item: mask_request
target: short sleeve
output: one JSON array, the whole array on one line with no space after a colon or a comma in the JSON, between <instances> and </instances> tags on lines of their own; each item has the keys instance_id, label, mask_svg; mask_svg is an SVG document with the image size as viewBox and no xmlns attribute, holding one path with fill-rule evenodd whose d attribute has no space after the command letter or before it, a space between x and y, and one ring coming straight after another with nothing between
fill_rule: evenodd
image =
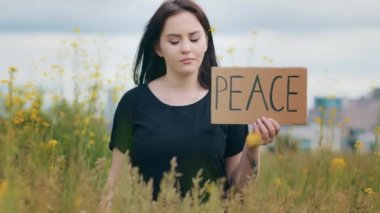
<instances>
[{"instance_id":1,"label":"short sleeve","mask_svg":"<svg viewBox=\"0 0 380 213\"><path fill-rule=\"evenodd\" d=\"M227 128L226 148L224 154L224 158L230 157L237 154L243 150L245 144L245 140L248 133L248 125L229 125Z\"/></svg>"},{"instance_id":2,"label":"short sleeve","mask_svg":"<svg viewBox=\"0 0 380 213\"><path fill-rule=\"evenodd\" d=\"M133 126L132 120L133 111L131 101L129 97L127 92L121 99L117 107L114 115L109 148L111 151L115 147L124 153L131 148L132 144L132 140Z\"/></svg>"}]
</instances>

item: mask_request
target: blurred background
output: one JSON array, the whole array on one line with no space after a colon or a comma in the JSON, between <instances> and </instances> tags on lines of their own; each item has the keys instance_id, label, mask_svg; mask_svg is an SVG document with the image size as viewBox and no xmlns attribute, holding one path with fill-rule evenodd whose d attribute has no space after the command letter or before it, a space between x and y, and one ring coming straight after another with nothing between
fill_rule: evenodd
<instances>
[{"instance_id":1,"label":"blurred background","mask_svg":"<svg viewBox=\"0 0 380 213\"><path fill-rule=\"evenodd\" d=\"M286 0L282 1L228 0L203 0L197 2L203 7L214 29L214 39L220 66L253 66L304 67L308 68L308 98L309 120L307 126L295 127L284 127L284 132L288 132L298 139L301 149L310 150L317 146L320 140L321 128L329 128L322 140L328 140L333 149L338 150L353 148L354 142L360 139L367 151L373 149L376 137L373 132L379 124L380 116L380 73L378 69L380 48L380 2L372 0L352 1L341 0L301 1ZM128 89L133 87L131 68L137 46L145 25L161 2L156 0L113 0L107 1L89 0L37 0L29 1L18 0L12 1L0 0L0 81L0 90L4 95L8 89L9 69L17 69L17 76L13 83L22 87L32 84L45 91L45 108L49 107L51 100L50 96L58 95L69 100L75 99L91 79L102 80L102 89L97 90L99 97L103 101L104 114L110 123L119 97ZM79 79L83 79L81 83L75 82Z\"/></svg>"}]
</instances>

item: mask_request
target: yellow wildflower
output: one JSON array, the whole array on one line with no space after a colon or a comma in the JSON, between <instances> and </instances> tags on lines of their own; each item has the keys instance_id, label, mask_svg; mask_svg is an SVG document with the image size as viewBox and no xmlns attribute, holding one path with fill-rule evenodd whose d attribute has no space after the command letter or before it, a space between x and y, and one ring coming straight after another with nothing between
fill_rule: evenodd
<instances>
[{"instance_id":1,"label":"yellow wildflower","mask_svg":"<svg viewBox=\"0 0 380 213\"><path fill-rule=\"evenodd\" d=\"M363 189L364 193L370 196L372 196L376 194L371 187L367 187Z\"/></svg>"},{"instance_id":2,"label":"yellow wildflower","mask_svg":"<svg viewBox=\"0 0 380 213\"><path fill-rule=\"evenodd\" d=\"M380 134L380 125L376 127L374 129L375 134Z\"/></svg>"},{"instance_id":3,"label":"yellow wildflower","mask_svg":"<svg viewBox=\"0 0 380 213\"><path fill-rule=\"evenodd\" d=\"M94 140L90 140L88 143L90 146L94 144L96 142Z\"/></svg>"},{"instance_id":4,"label":"yellow wildflower","mask_svg":"<svg viewBox=\"0 0 380 213\"><path fill-rule=\"evenodd\" d=\"M33 108L31 110L30 119L33 121L38 122L40 121L39 112L39 111Z\"/></svg>"},{"instance_id":5,"label":"yellow wildflower","mask_svg":"<svg viewBox=\"0 0 380 213\"><path fill-rule=\"evenodd\" d=\"M116 86L113 88L115 92L120 92L124 90L121 86Z\"/></svg>"},{"instance_id":6,"label":"yellow wildflower","mask_svg":"<svg viewBox=\"0 0 380 213\"><path fill-rule=\"evenodd\" d=\"M205 188L205 192L208 193L209 193L213 194L217 189L217 188L214 183L210 182L212 183L207 183L207 185L203 188Z\"/></svg>"},{"instance_id":7,"label":"yellow wildflower","mask_svg":"<svg viewBox=\"0 0 380 213\"><path fill-rule=\"evenodd\" d=\"M90 131L89 132L89 137L94 138L95 134L94 132Z\"/></svg>"},{"instance_id":8,"label":"yellow wildflower","mask_svg":"<svg viewBox=\"0 0 380 213\"><path fill-rule=\"evenodd\" d=\"M333 126L334 124L334 119L332 118L330 118L329 121L328 121L330 126Z\"/></svg>"},{"instance_id":9,"label":"yellow wildflower","mask_svg":"<svg viewBox=\"0 0 380 213\"><path fill-rule=\"evenodd\" d=\"M96 100L98 96L98 93L96 91L92 91L91 95L90 100Z\"/></svg>"},{"instance_id":10,"label":"yellow wildflower","mask_svg":"<svg viewBox=\"0 0 380 213\"><path fill-rule=\"evenodd\" d=\"M80 33L80 28L79 27L75 27L73 31L78 34Z\"/></svg>"},{"instance_id":11,"label":"yellow wildflower","mask_svg":"<svg viewBox=\"0 0 380 213\"><path fill-rule=\"evenodd\" d=\"M78 45L74 40L71 45L74 49L78 48Z\"/></svg>"},{"instance_id":12,"label":"yellow wildflower","mask_svg":"<svg viewBox=\"0 0 380 213\"><path fill-rule=\"evenodd\" d=\"M209 30L211 33L215 33L216 28L215 27L211 25Z\"/></svg>"},{"instance_id":13,"label":"yellow wildflower","mask_svg":"<svg viewBox=\"0 0 380 213\"><path fill-rule=\"evenodd\" d=\"M75 207L79 207L82 203L83 202L83 198L78 196L78 198L77 196L74 200L74 203L73 203Z\"/></svg>"},{"instance_id":14,"label":"yellow wildflower","mask_svg":"<svg viewBox=\"0 0 380 213\"><path fill-rule=\"evenodd\" d=\"M31 91L26 92L24 96L25 96L25 100L28 102L29 102L36 98L38 95L36 91L31 90Z\"/></svg>"},{"instance_id":15,"label":"yellow wildflower","mask_svg":"<svg viewBox=\"0 0 380 213\"><path fill-rule=\"evenodd\" d=\"M103 136L103 141L107 143L110 141L110 136L106 135Z\"/></svg>"},{"instance_id":16,"label":"yellow wildflower","mask_svg":"<svg viewBox=\"0 0 380 213\"><path fill-rule=\"evenodd\" d=\"M40 108L41 104L41 100L39 99L40 97L35 97L37 98L33 101L32 105L32 109L33 108L37 110ZM34 93L36 96L38 96L38 94Z\"/></svg>"},{"instance_id":17,"label":"yellow wildflower","mask_svg":"<svg viewBox=\"0 0 380 213\"><path fill-rule=\"evenodd\" d=\"M12 103L10 97L8 96L4 98L7 100L5 100L5 104L7 108L8 108L12 107Z\"/></svg>"},{"instance_id":18,"label":"yellow wildflower","mask_svg":"<svg viewBox=\"0 0 380 213\"><path fill-rule=\"evenodd\" d=\"M95 70L98 70L95 72L98 72L99 69L100 71L100 64L96 64L98 63L94 64L93 63L93 68L94 66ZM99 73L99 74L100 74L101 73Z\"/></svg>"},{"instance_id":19,"label":"yellow wildflower","mask_svg":"<svg viewBox=\"0 0 380 213\"><path fill-rule=\"evenodd\" d=\"M246 138L246 143L249 148L252 148L262 144L261 136L260 134L255 132L251 132L251 134L250 132Z\"/></svg>"},{"instance_id":20,"label":"yellow wildflower","mask_svg":"<svg viewBox=\"0 0 380 213\"><path fill-rule=\"evenodd\" d=\"M343 122L345 124L347 124L351 122L351 119L348 117L344 117Z\"/></svg>"},{"instance_id":21,"label":"yellow wildflower","mask_svg":"<svg viewBox=\"0 0 380 213\"><path fill-rule=\"evenodd\" d=\"M51 69L59 69L60 66L57 64L53 64L52 66L51 64Z\"/></svg>"},{"instance_id":22,"label":"yellow wildflower","mask_svg":"<svg viewBox=\"0 0 380 213\"><path fill-rule=\"evenodd\" d=\"M337 113L337 110L334 106L332 109L331 107L330 113L332 117L335 117Z\"/></svg>"},{"instance_id":23,"label":"yellow wildflower","mask_svg":"<svg viewBox=\"0 0 380 213\"><path fill-rule=\"evenodd\" d=\"M101 77L101 73L98 71L94 71L96 72L91 73L91 78L95 79L99 79Z\"/></svg>"},{"instance_id":24,"label":"yellow wildflower","mask_svg":"<svg viewBox=\"0 0 380 213\"><path fill-rule=\"evenodd\" d=\"M340 169L345 167L346 166L345 159L341 157L337 157L331 160L331 166L335 169Z\"/></svg>"},{"instance_id":25,"label":"yellow wildflower","mask_svg":"<svg viewBox=\"0 0 380 213\"><path fill-rule=\"evenodd\" d=\"M8 181L6 180L0 180L0 201L1 201L7 191L8 187Z\"/></svg>"},{"instance_id":26,"label":"yellow wildflower","mask_svg":"<svg viewBox=\"0 0 380 213\"><path fill-rule=\"evenodd\" d=\"M374 156L378 158L380 158L380 151L376 151L375 153L374 151Z\"/></svg>"},{"instance_id":27,"label":"yellow wildflower","mask_svg":"<svg viewBox=\"0 0 380 213\"><path fill-rule=\"evenodd\" d=\"M57 140L52 139L51 141L50 139L47 145L48 148L53 148L58 144Z\"/></svg>"},{"instance_id":28,"label":"yellow wildflower","mask_svg":"<svg viewBox=\"0 0 380 213\"><path fill-rule=\"evenodd\" d=\"M14 96L13 98L13 102L14 106L23 106L25 102L26 101L22 98L18 96Z\"/></svg>"},{"instance_id":29,"label":"yellow wildflower","mask_svg":"<svg viewBox=\"0 0 380 213\"><path fill-rule=\"evenodd\" d=\"M355 149L359 151L360 150L363 148L363 142L358 140L355 142L354 148L355 146Z\"/></svg>"},{"instance_id":30,"label":"yellow wildflower","mask_svg":"<svg viewBox=\"0 0 380 213\"><path fill-rule=\"evenodd\" d=\"M10 68L9 66L9 71L12 73L17 71L17 68L13 66L11 66Z\"/></svg>"},{"instance_id":31,"label":"yellow wildflower","mask_svg":"<svg viewBox=\"0 0 380 213\"><path fill-rule=\"evenodd\" d=\"M13 119L13 123L16 125L20 124L24 122L24 112L22 110L18 110L20 111L17 111Z\"/></svg>"},{"instance_id":32,"label":"yellow wildflower","mask_svg":"<svg viewBox=\"0 0 380 213\"><path fill-rule=\"evenodd\" d=\"M275 178L273 181L274 185L277 186L283 185L284 181L283 178Z\"/></svg>"},{"instance_id":33,"label":"yellow wildflower","mask_svg":"<svg viewBox=\"0 0 380 213\"><path fill-rule=\"evenodd\" d=\"M9 82L10 81L4 79L0 81L2 84L8 84Z\"/></svg>"},{"instance_id":34,"label":"yellow wildflower","mask_svg":"<svg viewBox=\"0 0 380 213\"><path fill-rule=\"evenodd\" d=\"M229 47L231 48L228 48L227 52L230 54L233 54L235 50L234 47Z\"/></svg>"},{"instance_id":35,"label":"yellow wildflower","mask_svg":"<svg viewBox=\"0 0 380 213\"><path fill-rule=\"evenodd\" d=\"M321 125L322 122L321 117L315 117L315 119L314 120L316 124Z\"/></svg>"}]
</instances>

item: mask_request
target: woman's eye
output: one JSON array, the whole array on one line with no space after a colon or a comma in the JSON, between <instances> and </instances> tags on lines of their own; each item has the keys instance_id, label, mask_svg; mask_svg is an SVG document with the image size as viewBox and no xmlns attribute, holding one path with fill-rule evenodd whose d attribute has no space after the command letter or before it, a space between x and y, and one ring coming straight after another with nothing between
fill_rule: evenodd
<instances>
[{"instance_id":1,"label":"woman's eye","mask_svg":"<svg viewBox=\"0 0 380 213\"><path fill-rule=\"evenodd\" d=\"M169 41L170 44L174 45L179 44L180 41ZM190 39L190 41L194 43L198 41L200 39L198 38L194 39Z\"/></svg>"}]
</instances>

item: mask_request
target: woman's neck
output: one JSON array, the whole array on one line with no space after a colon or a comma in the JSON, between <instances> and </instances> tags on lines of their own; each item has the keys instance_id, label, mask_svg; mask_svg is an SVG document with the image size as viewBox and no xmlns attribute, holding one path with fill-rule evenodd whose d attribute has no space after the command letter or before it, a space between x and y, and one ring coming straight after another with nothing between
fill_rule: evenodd
<instances>
[{"instance_id":1,"label":"woman's neck","mask_svg":"<svg viewBox=\"0 0 380 213\"><path fill-rule=\"evenodd\" d=\"M162 80L166 87L173 90L185 92L188 91L203 90L203 89L199 83L198 78L198 73L194 73L187 75L177 75L173 73L169 72L167 72L162 78Z\"/></svg>"},{"instance_id":2,"label":"woman's neck","mask_svg":"<svg viewBox=\"0 0 380 213\"><path fill-rule=\"evenodd\" d=\"M178 106L187 105L195 102L199 100L207 94L208 90L202 87L198 82L197 75L191 76L184 76L180 77L172 75L167 74L149 83L149 87L153 93L160 101L165 103L169 105Z\"/></svg>"}]
</instances>

